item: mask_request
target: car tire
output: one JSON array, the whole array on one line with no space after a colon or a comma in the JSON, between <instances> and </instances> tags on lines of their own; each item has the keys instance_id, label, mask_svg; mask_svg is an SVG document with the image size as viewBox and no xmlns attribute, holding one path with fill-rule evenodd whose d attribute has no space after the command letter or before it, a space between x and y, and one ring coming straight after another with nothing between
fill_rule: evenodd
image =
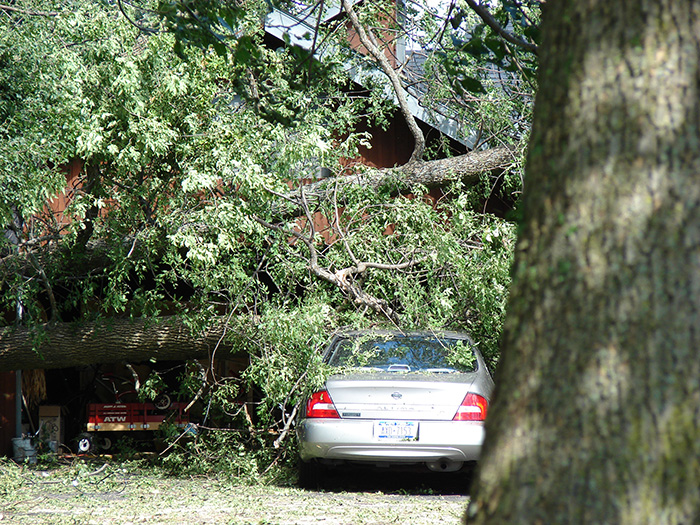
<instances>
[{"instance_id":1,"label":"car tire","mask_svg":"<svg viewBox=\"0 0 700 525\"><path fill-rule=\"evenodd\" d=\"M300 459L298 461L298 485L302 488L313 490L317 490L321 488L325 472L324 467L315 460L311 460L307 462Z\"/></svg>"}]
</instances>

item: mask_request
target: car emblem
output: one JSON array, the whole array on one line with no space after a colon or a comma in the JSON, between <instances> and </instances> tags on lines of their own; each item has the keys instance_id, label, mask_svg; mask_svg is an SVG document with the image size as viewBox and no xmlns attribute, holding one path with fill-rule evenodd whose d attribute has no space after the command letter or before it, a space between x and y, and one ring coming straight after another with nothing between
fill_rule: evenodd
<instances>
[{"instance_id":1,"label":"car emblem","mask_svg":"<svg viewBox=\"0 0 700 525\"><path fill-rule=\"evenodd\" d=\"M402 398L402 394L399 392L395 392L391 394L391 397L398 400Z\"/></svg>"}]
</instances>

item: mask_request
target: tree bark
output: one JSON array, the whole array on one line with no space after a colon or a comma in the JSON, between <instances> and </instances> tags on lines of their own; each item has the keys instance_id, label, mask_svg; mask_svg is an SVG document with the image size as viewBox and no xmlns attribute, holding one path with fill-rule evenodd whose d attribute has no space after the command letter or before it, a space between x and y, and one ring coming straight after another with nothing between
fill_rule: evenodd
<instances>
[{"instance_id":1,"label":"tree bark","mask_svg":"<svg viewBox=\"0 0 700 525\"><path fill-rule=\"evenodd\" d=\"M698 434L700 359L700 200L700 3L687 0L633 0L572 2L550 0L545 7L539 84L526 169L522 228L517 247L496 392L487 421L487 436L466 519L469 524L654 523L700 523L700 440Z\"/></svg>"},{"instance_id":2,"label":"tree bark","mask_svg":"<svg viewBox=\"0 0 700 525\"><path fill-rule=\"evenodd\" d=\"M0 335L0 372L21 369L40 369L63 368L113 362L139 362L151 359L164 360L185 360L210 356L216 350L217 355L226 355L230 350L222 339L226 332L223 324L214 328L200 337L195 337L187 327L175 317L166 317L153 320L108 319L100 322L84 323L57 323L34 328L7 328Z\"/></svg>"},{"instance_id":3,"label":"tree bark","mask_svg":"<svg viewBox=\"0 0 700 525\"><path fill-rule=\"evenodd\" d=\"M303 185L304 200L310 208L315 208L322 203L342 199L343 189L355 185L362 185L374 189L390 184L398 183L407 187L412 184L421 184L430 188L443 186L453 181L460 180L467 184L475 184L482 174L501 169L505 169L515 164L518 154L516 146L500 146L490 149L473 151L464 155L436 160L411 162L400 167L382 169L370 168L355 175L344 175ZM280 218L299 215L299 206L294 206L291 202L300 202L300 189L285 195L285 202L278 202L273 207L273 215Z\"/></svg>"}]
</instances>

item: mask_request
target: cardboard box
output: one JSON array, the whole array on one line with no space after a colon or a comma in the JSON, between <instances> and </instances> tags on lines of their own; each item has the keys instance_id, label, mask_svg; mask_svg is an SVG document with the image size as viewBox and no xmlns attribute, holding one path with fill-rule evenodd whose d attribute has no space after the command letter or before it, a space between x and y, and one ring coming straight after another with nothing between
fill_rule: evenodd
<instances>
[{"instance_id":1,"label":"cardboard box","mask_svg":"<svg viewBox=\"0 0 700 525\"><path fill-rule=\"evenodd\" d=\"M63 433L63 428L61 418L61 407L52 405L39 406L39 424L41 429L39 435L40 438L48 442L54 441L58 444L62 443L64 438Z\"/></svg>"}]
</instances>

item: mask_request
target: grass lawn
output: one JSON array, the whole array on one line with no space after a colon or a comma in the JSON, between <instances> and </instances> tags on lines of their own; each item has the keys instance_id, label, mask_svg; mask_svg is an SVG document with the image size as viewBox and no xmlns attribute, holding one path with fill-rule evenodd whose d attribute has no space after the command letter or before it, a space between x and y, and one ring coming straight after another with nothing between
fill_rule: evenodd
<instances>
[{"instance_id":1,"label":"grass lawn","mask_svg":"<svg viewBox=\"0 0 700 525\"><path fill-rule=\"evenodd\" d=\"M378 490L380 479L373 476L373 483L363 487L361 482L350 482L349 490L334 487L330 490L318 492L305 491L284 482L244 484L228 477L179 477L167 476L155 469L136 462L118 463L102 459L65 461L49 466L16 465L13 461L0 458L0 523L27 524L47 523L112 524L146 523L153 524L195 523L250 524L422 524L458 524L469 497L451 490L432 490L424 485L419 489L387 481L385 490Z\"/></svg>"}]
</instances>

